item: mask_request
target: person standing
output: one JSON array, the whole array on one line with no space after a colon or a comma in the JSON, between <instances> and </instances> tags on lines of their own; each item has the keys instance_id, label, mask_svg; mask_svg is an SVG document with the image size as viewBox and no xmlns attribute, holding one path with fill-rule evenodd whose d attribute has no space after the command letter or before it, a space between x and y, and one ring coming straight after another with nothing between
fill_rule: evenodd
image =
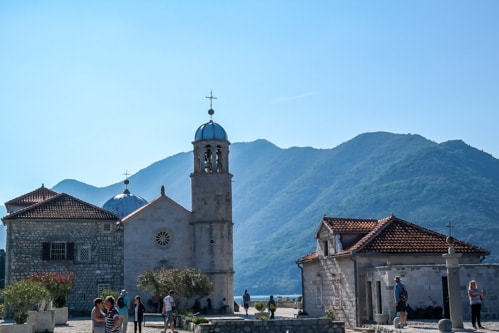
<instances>
[{"instance_id":1,"label":"person standing","mask_svg":"<svg viewBox=\"0 0 499 333\"><path fill-rule=\"evenodd\" d=\"M108 333L121 333L121 328L120 326L121 320L119 312L115 305L115 300L113 296L107 296L104 301L104 305L107 310L106 319L105 332Z\"/></svg>"},{"instance_id":2,"label":"person standing","mask_svg":"<svg viewBox=\"0 0 499 333\"><path fill-rule=\"evenodd\" d=\"M91 313L92 321L92 333L105 333L105 329L106 317L105 313L102 310L103 306L104 306L102 298L95 298L93 302L94 306Z\"/></svg>"},{"instance_id":3,"label":"person standing","mask_svg":"<svg viewBox=\"0 0 499 333\"><path fill-rule=\"evenodd\" d=\"M478 323L478 328L482 329L480 316L482 299L484 295L483 290L478 290L476 281L472 279L469 283L468 295L471 307L471 318L473 327L477 330L477 325Z\"/></svg>"},{"instance_id":4,"label":"person standing","mask_svg":"<svg viewBox=\"0 0 499 333\"><path fill-rule=\"evenodd\" d=\"M276 308L276 303L274 299L273 295L270 295L270 298L267 304L267 307L270 312L270 319L272 320L276 318L274 316Z\"/></svg>"},{"instance_id":5,"label":"person standing","mask_svg":"<svg viewBox=\"0 0 499 333\"><path fill-rule=\"evenodd\" d=\"M243 306L245 310L246 316L248 316L248 311L250 303L250 293L249 295L248 290L245 290L243 296L242 295Z\"/></svg>"},{"instance_id":6,"label":"person standing","mask_svg":"<svg viewBox=\"0 0 499 333\"><path fill-rule=\"evenodd\" d=\"M141 299L138 295L135 297L134 318L134 333L137 333L137 324L139 333L141 333L142 329L143 315L145 311L145 306L141 303Z\"/></svg>"},{"instance_id":7,"label":"person standing","mask_svg":"<svg viewBox=\"0 0 499 333\"><path fill-rule=\"evenodd\" d=\"M154 313L158 313L158 309L159 307L159 312L161 312L161 308L159 306L160 299L158 295L154 294L153 293L152 300L152 305L154 309Z\"/></svg>"},{"instance_id":8,"label":"person standing","mask_svg":"<svg viewBox=\"0 0 499 333\"><path fill-rule=\"evenodd\" d=\"M174 291L170 290L168 294L163 300L163 306L162 313L164 317L164 329L165 329L164 333L167 333L168 328L171 326L171 332L174 333L173 309L175 308L174 295Z\"/></svg>"},{"instance_id":9,"label":"person standing","mask_svg":"<svg viewBox=\"0 0 499 333\"><path fill-rule=\"evenodd\" d=\"M127 291L125 289L121 290L121 291L117 301L121 322L121 331L122 333L126 333L127 331L129 313L130 305L130 301L127 295Z\"/></svg>"},{"instance_id":10,"label":"person standing","mask_svg":"<svg viewBox=\"0 0 499 333\"><path fill-rule=\"evenodd\" d=\"M400 276L396 276L394 280L395 280L396 284L394 290L394 297L396 308L396 312L400 313L401 322L405 327L407 324L407 311L406 307L407 307L408 294L405 286L401 281Z\"/></svg>"}]
</instances>

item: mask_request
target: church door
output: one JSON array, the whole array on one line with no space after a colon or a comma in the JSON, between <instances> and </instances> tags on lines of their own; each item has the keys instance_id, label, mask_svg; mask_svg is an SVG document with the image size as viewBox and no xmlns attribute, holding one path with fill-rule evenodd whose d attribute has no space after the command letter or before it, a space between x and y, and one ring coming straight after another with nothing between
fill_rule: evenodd
<instances>
[{"instance_id":1,"label":"church door","mask_svg":"<svg viewBox=\"0 0 499 333\"><path fill-rule=\"evenodd\" d=\"M448 277L444 276L442 278L442 288L443 296L444 314L444 318L449 319L450 319L449 297L448 292L448 285L447 278Z\"/></svg>"}]
</instances>

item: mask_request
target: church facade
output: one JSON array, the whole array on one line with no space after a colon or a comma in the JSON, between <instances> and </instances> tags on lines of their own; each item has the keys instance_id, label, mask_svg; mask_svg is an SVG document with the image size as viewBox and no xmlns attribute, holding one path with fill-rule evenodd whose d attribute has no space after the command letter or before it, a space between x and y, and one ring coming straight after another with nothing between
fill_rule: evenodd
<instances>
[{"instance_id":1,"label":"church facade","mask_svg":"<svg viewBox=\"0 0 499 333\"><path fill-rule=\"evenodd\" d=\"M162 186L159 197L148 203L141 198L130 193L128 189L106 202L105 209L97 207L65 194L61 194L42 188L10 201L6 205L20 210L8 210L9 214L2 219L7 228L7 284L35 272L52 271L74 271L76 276L76 282L68 302L70 309L76 312L88 310L92 300L103 289L120 290L126 288L132 298L139 293L146 302L151 296L137 289L137 278L144 271L159 268L181 268L194 267L208 275L214 286L213 292L210 296L214 309L218 308L225 297L227 304L233 304L234 294L232 196L232 175L229 171L229 142L225 129L211 119L214 112L210 107L210 121L200 126L195 133L193 144L193 167L191 175L192 212L181 206L166 195ZM67 200L65 205L58 205L54 200ZM56 254L63 251L59 247L64 247L64 254ZM46 255L55 257L48 261ZM133 207L133 211L127 211L128 207ZM135 201L130 204L130 197Z\"/></svg>"}]
</instances>

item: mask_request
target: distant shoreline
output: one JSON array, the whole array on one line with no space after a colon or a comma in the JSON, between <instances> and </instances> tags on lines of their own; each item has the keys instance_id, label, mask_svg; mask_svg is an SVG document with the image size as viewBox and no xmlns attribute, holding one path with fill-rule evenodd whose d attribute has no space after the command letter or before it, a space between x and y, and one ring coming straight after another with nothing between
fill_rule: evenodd
<instances>
[{"instance_id":1,"label":"distant shoreline","mask_svg":"<svg viewBox=\"0 0 499 333\"><path fill-rule=\"evenodd\" d=\"M269 300L270 296L271 295L251 295L250 293L251 302L258 301L265 301ZM281 297L284 299L288 298L291 300L297 300L297 298L301 296L300 294L282 295L277 294L273 294L275 299L279 298L277 297ZM240 304L242 300L242 295L240 296L234 296L234 301L238 304Z\"/></svg>"}]
</instances>

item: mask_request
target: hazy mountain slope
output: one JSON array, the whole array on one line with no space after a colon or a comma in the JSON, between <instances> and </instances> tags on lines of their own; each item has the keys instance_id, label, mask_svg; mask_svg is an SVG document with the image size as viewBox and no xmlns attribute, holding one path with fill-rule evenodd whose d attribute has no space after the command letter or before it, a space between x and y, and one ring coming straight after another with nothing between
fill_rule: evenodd
<instances>
[{"instance_id":1,"label":"hazy mountain slope","mask_svg":"<svg viewBox=\"0 0 499 333\"><path fill-rule=\"evenodd\" d=\"M379 132L363 134L332 149L297 148L281 149L264 139L249 143L236 143L231 146L230 169L233 174L234 250L236 294L247 288L256 293L291 293L300 291L300 272L294 263L297 258L315 249L314 233L323 214L335 216L378 218L388 216L390 213L447 234L446 223L451 222L456 225L453 235L491 250L492 254L486 261L497 260L498 244L491 238L498 234L499 198L499 164L498 160L459 141L453 141L437 144L418 135L402 135ZM157 162L131 176L130 190L151 200L159 196L160 186L165 184L166 194L190 210L190 173L192 169L192 153L180 153ZM97 188L74 181L62 181L53 190L71 194L101 206L110 197L123 191L123 184L116 184L103 188Z\"/></svg>"}]
</instances>

